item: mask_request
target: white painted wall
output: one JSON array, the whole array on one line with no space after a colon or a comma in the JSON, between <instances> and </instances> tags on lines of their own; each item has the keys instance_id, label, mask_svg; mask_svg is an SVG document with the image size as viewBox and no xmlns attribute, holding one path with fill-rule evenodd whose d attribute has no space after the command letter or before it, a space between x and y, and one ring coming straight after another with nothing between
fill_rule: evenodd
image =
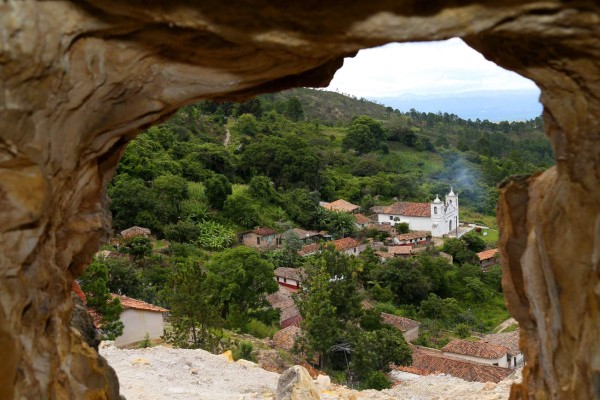
<instances>
[{"instance_id":1,"label":"white painted wall","mask_svg":"<svg viewBox=\"0 0 600 400\"><path fill-rule=\"evenodd\" d=\"M388 223L394 225L394 226L398 223L405 222L409 222L409 229L417 231L419 230L430 231L432 230L432 223L431 218L423 217L411 217L398 215L382 214L378 214L378 223ZM400 221L394 221L393 218L398 218ZM392 217L392 220L389 218Z\"/></svg>"},{"instance_id":2,"label":"white painted wall","mask_svg":"<svg viewBox=\"0 0 600 400\"><path fill-rule=\"evenodd\" d=\"M125 346L144 340L146 333L148 333L151 340L158 339L163 335L164 331L163 315L159 312L131 309L126 309L121 313L120 318L124 326L123 334L115 340L115 346Z\"/></svg>"}]
</instances>

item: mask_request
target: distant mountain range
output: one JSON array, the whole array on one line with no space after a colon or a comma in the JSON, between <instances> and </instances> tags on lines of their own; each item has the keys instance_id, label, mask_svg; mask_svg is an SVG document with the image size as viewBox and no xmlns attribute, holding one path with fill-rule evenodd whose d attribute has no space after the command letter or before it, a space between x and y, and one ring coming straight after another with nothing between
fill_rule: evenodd
<instances>
[{"instance_id":1,"label":"distant mountain range","mask_svg":"<svg viewBox=\"0 0 600 400\"><path fill-rule=\"evenodd\" d=\"M507 90L505 91L475 91L452 94L437 94L425 95L405 94L395 97L388 97L370 98L377 102L404 112L414 109L421 112L444 113L455 114L464 119L476 119L494 121L520 121L532 119L541 115L543 106L539 102L540 90Z\"/></svg>"}]
</instances>

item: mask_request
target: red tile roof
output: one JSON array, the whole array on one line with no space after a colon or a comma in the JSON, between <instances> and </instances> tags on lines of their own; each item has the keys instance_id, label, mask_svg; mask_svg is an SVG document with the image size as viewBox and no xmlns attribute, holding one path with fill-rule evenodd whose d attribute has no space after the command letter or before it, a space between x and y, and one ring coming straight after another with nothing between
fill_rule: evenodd
<instances>
[{"instance_id":1,"label":"red tile roof","mask_svg":"<svg viewBox=\"0 0 600 400\"><path fill-rule=\"evenodd\" d=\"M275 347L290 351L293 349L296 339L302 335L302 329L296 326L292 325L287 327L276 332L273 336L273 343Z\"/></svg>"},{"instance_id":2,"label":"red tile roof","mask_svg":"<svg viewBox=\"0 0 600 400\"><path fill-rule=\"evenodd\" d=\"M280 267L275 269L274 274L277 277L282 277L288 279L292 279L302 283L306 278L306 274L303 269L299 268Z\"/></svg>"},{"instance_id":3,"label":"red tile roof","mask_svg":"<svg viewBox=\"0 0 600 400\"><path fill-rule=\"evenodd\" d=\"M412 356L413 360L412 366L413 370L406 372L418 373L423 370L426 374L435 373L444 373L467 381L478 382L492 382L497 383L506 378L514 372L511 369L451 358L443 356L440 351L432 350L426 350L422 348L414 347ZM395 367L393 368L402 370L402 367Z\"/></svg>"},{"instance_id":4,"label":"red tile roof","mask_svg":"<svg viewBox=\"0 0 600 400\"><path fill-rule=\"evenodd\" d=\"M347 212L351 212L356 210L360 207L342 199L339 199L335 201L327 204L323 206L325 208L329 210L336 211Z\"/></svg>"},{"instance_id":5,"label":"red tile roof","mask_svg":"<svg viewBox=\"0 0 600 400\"><path fill-rule=\"evenodd\" d=\"M498 251L498 249L496 248L494 249L487 250L477 253L477 255L480 261L488 260L489 259L493 258L497 255Z\"/></svg>"},{"instance_id":6,"label":"red tile roof","mask_svg":"<svg viewBox=\"0 0 600 400\"><path fill-rule=\"evenodd\" d=\"M354 216L356 223L363 225L367 224L371 224L375 222L373 221L364 215L362 214L354 214Z\"/></svg>"},{"instance_id":7,"label":"red tile roof","mask_svg":"<svg viewBox=\"0 0 600 400\"><path fill-rule=\"evenodd\" d=\"M431 217L431 207L429 203L402 202L397 202L383 209L383 214L401 215L405 216L424 217Z\"/></svg>"},{"instance_id":8,"label":"red tile roof","mask_svg":"<svg viewBox=\"0 0 600 400\"><path fill-rule=\"evenodd\" d=\"M402 246L389 246L388 249L388 253L389 253L393 255L409 255L411 254L412 246L406 245Z\"/></svg>"},{"instance_id":9,"label":"red tile roof","mask_svg":"<svg viewBox=\"0 0 600 400\"><path fill-rule=\"evenodd\" d=\"M404 234L400 234L396 236L396 239L400 241L424 238L431 236L431 232L423 231L415 231L413 232L406 233Z\"/></svg>"},{"instance_id":10,"label":"red tile roof","mask_svg":"<svg viewBox=\"0 0 600 400\"><path fill-rule=\"evenodd\" d=\"M520 336L519 333L519 329L512 332L501 333L491 334L484 335L481 341L492 344L506 347L509 349L509 353L514 356L520 352L519 345L519 340Z\"/></svg>"},{"instance_id":11,"label":"red tile roof","mask_svg":"<svg viewBox=\"0 0 600 400\"><path fill-rule=\"evenodd\" d=\"M384 259L390 259L394 257L394 254L388 252L376 251L375 254L380 257Z\"/></svg>"},{"instance_id":12,"label":"red tile roof","mask_svg":"<svg viewBox=\"0 0 600 400\"><path fill-rule=\"evenodd\" d=\"M384 224L378 223L380 224L376 224L373 226L377 231L382 232L389 233L387 234L394 235L396 232L396 228L390 224Z\"/></svg>"},{"instance_id":13,"label":"red tile roof","mask_svg":"<svg viewBox=\"0 0 600 400\"><path fill-rule=\"evenodd\" d=\"M277 234L277 231L273 229L265 227L258 227L249 232L251 232L259 236L268 236Z\"/></svg>"},{"instance_id":14,"label":"red tile roof","mask_svg":"<svg viewBox=\"0 0 600 400\"><path fill-rule=\"evenodd\" d=\"M151 233L150 229L142 227L137 226L133 226L120 232L122 237L127 239L130 238L138 236L149 236Z\"/></svg>"},{"instance_id":15,"label":"red tile roof","mask_svg":"<svg viewBox=\"0 0 600 400\"><path fill-rule=\"evenodd\" d=\"M162 313L170 311L164 308L135 299L122 295L111 294L113 298L118 298L125 309L133 309L147 311L160 312Z\"/></svg>"},{"instance_id":16,"label":"red tile roof","mask_svg":"<svg viewBox=\"0 0 600 400\"><path fill-rule=\"evenodd\" d=\"M342 251L357 247L361 244L357 241L351 238L347 237L348 238L344 238L336 240L332 242L334 245L337 251Z\"/></svg>"},{"instance_id":17,"label":"red tile roof","mask_svg":"<svg viewBox=\"0 0 600 400\"><path fill-rule=\"evenodd\" d=\"M296 317L300 315L299 311L292 297L293 292L287 289L280 286L276 292L267 296L267 300L273 308L276 308L280 310L280 324L289 319Z\"/></svg>"},{"instance_id":18,"label":"red tile roof","mask_svg":"<svg viewBox=\"0 0 600 400\"><path fill-rule=\"evenodd\" d=\"M292 228L284 233L284 237L287 234L292 233L296 235L301 239L309 238L312 237L317 236L321 236L321 233L316 231L305 230L300 228Z\"/></svg>"},{"instance_id":19,"label":"red tile roof","mask_svg":"<svg viewBox=\"0 0 600 400\"><path fill-rule=\"evenodd\" d=\"M441 349L445 352L482 358L489 359L497 359L506 355L510 350L509 348L493 344L480 341L479 342L475 342L464 340L454 339Z\"/></svg>"},{"instance_id":20,"label":"red tile roof","mask_svg":"<svg viewBox=\"0 0 600 400\"><path fill-rule=\"evenodd\" d=\"M302 247L298 252L299 256L304 256L317 253L319 250L319 246L321 246L317 243L312 243Z\"/></svg>"},{"instance_id":21,"label":"red tile roof","mask_svg":"<svg viewBox=\"0 0 600 400\"><path fill-rule=\"evenodd\" d=\"M402 332L406 332L420 326L419 322L411 319L386 313L381 313L381 317L384 323L391 325L398 329Z\"/></svg>"}]
</instances>

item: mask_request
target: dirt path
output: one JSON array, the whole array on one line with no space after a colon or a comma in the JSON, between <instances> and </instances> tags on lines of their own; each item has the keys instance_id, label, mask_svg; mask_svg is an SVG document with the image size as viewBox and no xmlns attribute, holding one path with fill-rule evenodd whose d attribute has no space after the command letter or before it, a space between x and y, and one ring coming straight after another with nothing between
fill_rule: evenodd
<instances>
[{"instance_id":1,"label":"dirt path","mask_svg":"<svg viewBox=\"0 0 600 400\"><path fill-rule=\"evenodd\" d=\"M510 326L518 323L517 322L514 318L511 317L503 322L495 328L494 332L496 333L500 333L502 332Z\"/></svg>"},{"instance_id":2,"label":"dirt path","mask_svg":"<svg viewBox=\"0 0 600 400\"><path fill-rule=\"evenodd\" d=\"M225 126L226 135L223 143L226 148L229 145L231 136L230 133L229 129L226 127Z\"/></svg>"}]
</instances>

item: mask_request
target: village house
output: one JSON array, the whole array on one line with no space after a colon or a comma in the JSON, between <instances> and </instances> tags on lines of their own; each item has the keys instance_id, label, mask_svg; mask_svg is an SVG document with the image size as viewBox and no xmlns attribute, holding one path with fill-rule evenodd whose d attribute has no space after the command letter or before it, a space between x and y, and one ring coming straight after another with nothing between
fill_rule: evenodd
<instances>
[{"instance_id":1,"label":"village house","mask_svg":"<svg viewBox=\"0 0 600 400\"><path fill-rule=\"evenodd\" d=\"M510 352L509 348L502 346L482 341L474 342L466 340L454 339L441 349L442 351L456 358L459 358L474 362L508 368L509 364L507 356Z\"/></svg>"},{"instance_id":2,"label":"village house","mask_svg":"<svg viewBox=\"0 0 600 400\"><path fill-rule=\"evenodd\" d=\"M443 203L436 195L436 199L430 203L398 202L386 207L374 207L373 210L377 215L378 223L387 223L394 225L401 223L407 223L410 229L416 231L424 231L431 232L432 236L439 237L450 234L458 235L459 215L459 210L458 197L451 188Z\"/></svg>"},{"instance_id":3,"label":"village house","mask_svg":"<svg viewBox=\"0 0 600 400\"><path fill-rule=\"evenodd\" d=\"M239 233L238 238L239 243L249 247L261 250L270 250L275 248L281 244L281 239L274 229L263 227L258 227L252 230Z\"/></svg>"},{"instance_id":4,"label":"village house","mask_svg":"<svg viewBox=\"0 0 600 400\"><path fill-rule=\"evenodd\" d=\"M425 245L429 244L431 240L431 233L427 231L416 231L407 233L403 234L399 234L392 239L392 243L396 245L404 246Z\"/></svg>"},{"instance_id":5,"label":"village house","mask_svg":"<svg viewBox=\"0 0 600 400\"><path fill-rule=\"evenodd\" d=\"M337 251L345 254L357 256L366 249L366 245L359 242L354 239L350 238L342 238L331 242ZM301 256L306 256L316 254L320 252L320 244L314 243L301 247L303 248L297 252Z\"/></svg>"},{"instance_id":6,"label":"village house","mask_svg":"<svg viewBox=\"0 0 600 400\"><path fill-rule=\"evenodd\" d=\"M286 238L287 238L293 235L297 237L305 244L317 242L322 240L324 241L331 240L331 236L325 231L316 231L306 230L299 228L293 228L288 230L281 235L281 243L285 242Z\"/></svg>"},{"instance_id":7,"label":"village house","mask_svg":"<svg viewBox=\"0 0 600 400\"><path fill-rule=\"evenodd\" d=\"M480 341L505 347L509 349L507 356L507 362L510 368L515 368L523 364L524 358L519 346L519 329L512 332L489 334L485 334Z\"/></svg>"},{"instance_id":8,"label":"village house","mask_svg":"<svg viewBox=\"0 0 600 400\"><path fill-rule=\"evenodd\" d=\"M293 290L297 290L301 287L301 283L306 279L306 274L303 269L297 268L280 267L276 268L274 272L275 278L279 285L284 286Z\"/></svg>"},{"instance_id":9,"label":"village house","mask_svg":"<svg viewBox=\"0 0 600 400\"><path fill-rule=\"evenodd\" d=\"M387 252L393 256L391 257L408 258L412 256L412 246L404 246L400 245L398 246L388 246L387 248Z\"/></svg>"},{"instance_id":10,"label":"village house","mask_svg":"<svg viewBox=\"0 0 600 400\"><path fill-rule=\"evenodd\" d=\"M480 267L483 269L487 269L492 266L498 264L498 249L497 248L493 249L487 250L477 253L479 260Z\"/></svg>"},{"instance_id":11,"label":"village house","mask_svg":"<svg viewBox=\"0 0 600 400\"><path fill-rule=\"evenodd\" d=\"M395 226L389 223L376 223L369 227L381 232L387 234L388 237L394 237L397 233Z\"/></svg>"},{"instance_id":12,"label":"village house","mask_svg":"<svg viewBox=\"0 0 600 400\"><path fill-rule=\"evenodd\" d=\"M381 313L381 318L384 323L392 326L401 331L406 341L410 343L412 341L417 339L419 335L420 322L407 318L387 313Z\"/></svg>"},{"instance_id":13,"label":"village house","mask_svg":"<svg viewBox=\"0 0 600 400\"><path fill-rule=\"evenodd\" d=\"M343 212L352 213L358 213L360 207L342 199L337 200L330 203L320 203L322 206L324 208L331 211Z\"/></svg>"},{"instance_id":14,"label":"village house","mask_svg":"<svg viewBox=\"0 0 600 400\"><path fill-rule=\"evenodd\" d=\"M146 237L146 238L150 237L151 233L150 229L142 227L137 226L133 226L120 232L121 236L125 239L130 239L136 237Z\"/></svg>"},{"instance_id":15,"label":"village house","mask_svg":"<svg viewBox=\"0 0 600 400\"><path fill-rule=\"evenodd\" d=\"M373 226L375 222L364 215L359 213L356 214L354 214L355 222L355 226L359 229L364 229Z\"/></svg>"},{"instance_id":16,"label":"village house","mask_svg":"<svg viewBox=\"0 0 600 400\"><path fill-rule=\"evenodd\" d=\"M267 296L267 300L273 308L280 310L280 327L285 328L291 326L299 326L302 318L293 298L292 297L293 291L284 286L280 285L277 292L274 293Z\"/></svg>"},{"instance_id":17,"label":"village house","mask_svg":"<svg viewBox=\"0 0 600 400\"><path fill-rule=\"evenodd\" d=\"M143 341L147 334L150 340L160 339L164 332L164 324L163 315L169 311L167 309L125 296L112 294L113 297L119 298L124 310L119 317L124 326L123 334L115 339L115 346L128 346Z\"/></svg>"},{"instance_id":18,"label":"village house","mask_svg":"<svg viewBox=\"0 0 600 400\"><path fill-rule=\"evenodd\" d=\"M442 351L418 346L411 346L412 350L412 362L411 366L392 366L393 371L399 371L415 375L446 374L471 382L479 382L483 383L490 382L497 383L505 379L513 373L511 369L464 360L445 356Z\"/></svg>"}]
</instances>

